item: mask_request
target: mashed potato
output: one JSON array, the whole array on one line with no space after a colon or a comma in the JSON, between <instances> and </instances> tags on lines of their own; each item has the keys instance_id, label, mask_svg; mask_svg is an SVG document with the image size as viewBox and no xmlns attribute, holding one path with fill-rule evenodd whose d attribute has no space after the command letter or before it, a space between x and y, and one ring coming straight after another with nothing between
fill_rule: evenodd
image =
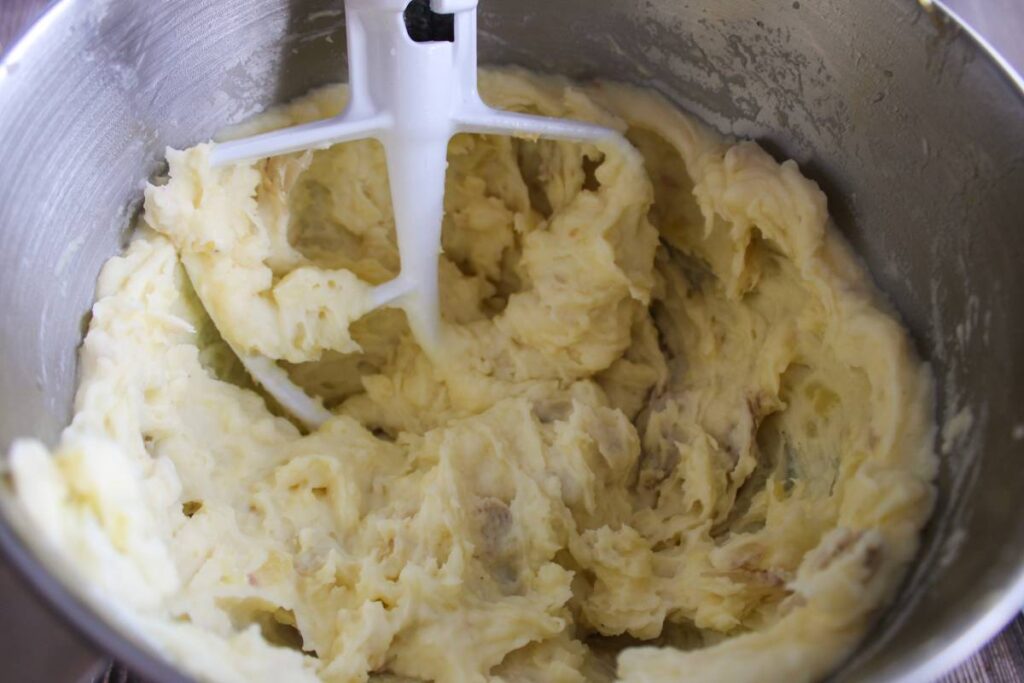
<instances>
[{"instance_id":1,"label":"mashed potato","mask_svg":"<svg viewBox=\"0 0 1024 683\"><path fill-rule=\"evenodd\" d=\"M22 512L83 593L116 623L200 679L215 681L746 681L803 681L821 677L856 644L911 560L932 502L934 469L929 374L828 222L824 195L792 162L779 164L753 143L722 141L651 93L616 85L578 86L516 72L484 73L481 91L497 107L591 120L621 129L632 145L587 145L460 135L450 145L441 275L445 351L432 362L418 349L399 310L366 311L366 291L399 269L384 161L376 142L360 142L228 168L209 167L209 145L168 153L169 179L147 189L143 221L127 251L105 265L82 356L76 416L54 452L29 439L14 445L9 463ZM231 349L273 357L336 415L322 428L307 434L252 385ZM246 133L316 119L339 112L346 92L334 86L257 120Z\"/></svg>"}]
</instances>

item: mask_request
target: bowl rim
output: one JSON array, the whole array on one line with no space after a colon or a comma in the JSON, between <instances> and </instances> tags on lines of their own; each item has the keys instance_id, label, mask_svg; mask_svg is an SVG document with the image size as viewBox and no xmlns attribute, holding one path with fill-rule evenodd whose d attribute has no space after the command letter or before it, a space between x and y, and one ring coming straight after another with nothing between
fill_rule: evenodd
<instances>
[{"instance_id":1,"label":"bowl rim","mask_svg":"<svg viewBox=\"0 0 1024 683\"><path fill-rule=\"evenodd\" d=\"M122 630L114 626L54 573L24 539L4 508L0 515L0 561L4 561L39 600L41 606L92 646L99 648L101 657L111 656L130 670L144 675L155 683L190 683L193 679L158 653L151 643L131 638ZM967 626L960 633L940 635L933 646L919 651L891 667L891 682L908 683L937 679L972 656L1005 627L1024 607L1024 561L993 603L970 617ZM1024 99L1024 64L1015 64L951 5L951 0L900 0L918 6L921 12L936 10L946 19L962 30L963 35L952 39L972 42L1012 85L1019 95ZM53 0L26 30L0 53L0 87L22 57L35 44L44 40L49 29L70 6L80 0Z\"/></svg>"}]
</instances>

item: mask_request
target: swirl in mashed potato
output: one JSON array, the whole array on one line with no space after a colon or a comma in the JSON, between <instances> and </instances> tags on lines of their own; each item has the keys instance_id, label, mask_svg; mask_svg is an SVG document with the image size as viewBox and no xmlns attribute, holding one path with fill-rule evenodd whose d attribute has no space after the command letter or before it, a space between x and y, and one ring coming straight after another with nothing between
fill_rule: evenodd
<instances>
[{"instance_id":1,"label":"swirl in mashed potato","mask_svg":"<svg viewBox=\"0 0 1024 683\"><path fill-rule=\"evenodd\" d=\"M147 189L144 217L129 248L105 266L84 347L75 419L52 454L35 440L15 443L10 460L16 494L27 519L68 577L111 619L200 679L215 681L725 681L796 681L818 679L852 649L903 573L933 501L930 376L859 266L828 226L825 196L791 161L779 164L754 143L723 141L649 92L611 84L580 86L517 72L482 73L481 91L497 107L596 121L623 130L630 147L459 135L450 146L441 270L444 352L432 360L419 350L398 310L366 311L366 289L396 275L398 263L383 154L376 142L359 142L227 168L210 168L207 145L168 153L169 178ZM253 386L230 348L274 358L337 416L307 434ZM346 92L339 85L258 119L246 133L316 119L339 112Z\"/></svg>"}]
</instances>

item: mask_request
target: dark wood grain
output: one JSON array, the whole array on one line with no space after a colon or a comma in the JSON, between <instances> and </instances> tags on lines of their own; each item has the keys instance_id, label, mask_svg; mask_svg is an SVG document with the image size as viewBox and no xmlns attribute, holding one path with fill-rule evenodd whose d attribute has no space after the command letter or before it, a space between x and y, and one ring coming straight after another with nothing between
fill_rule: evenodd
<instances>
[{"instance_id":1,"label":"dark wood grain","mask_svg":"<svg viewBox=\"0 0 1024 683\"><path fill-rule=\"evenodd\" d=\"M942 679L940 683L1011 683L1024 682L1024 617L1019 617L982 650L960 667ZM0 0L0 52L5 51L10 41L14 40L43 10L48 4L47 0ZM112 665L102 681L113 683L142 683L119 665ZM3 666L0 662L0 679L2 675Z\"/></svg>"},{"instance_id":2,"label":"dark wood grain","mask_svg":"<svg viewBox=\"0 0 1024 683\"><path fill-rule=\"evenodd\" d=\"M6 52L9 42L17 36L41 13L48 3L44 0L0 0L0 53Z\"/></svg>"},{"instance_id":3,"label":"dark wood grain","mask_svg":"<svg viewBox=\"0 0 1024 683\"><path fill-rule=\"evenodd\" d=\"M1013 683L1024 681L1024 617L1019 617L994 639L980 652L971 658L963 665L942 679L942 683Z\"/></svg>"}]
</instances>

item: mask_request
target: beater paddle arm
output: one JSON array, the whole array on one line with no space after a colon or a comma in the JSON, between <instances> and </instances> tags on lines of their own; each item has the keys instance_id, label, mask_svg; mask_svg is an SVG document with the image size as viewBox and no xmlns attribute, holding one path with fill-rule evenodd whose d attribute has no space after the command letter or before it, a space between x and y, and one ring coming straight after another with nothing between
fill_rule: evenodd
<instances>
[{"instance_id":1,"label":"beater paddle arm","mask_svg":"<svg viewBox=\"0 0 1024 683\"><path fill-rule=\"evenodd\" d=\"M491 109L480 99L477 86L477 0L432 0L430 20L445 20L450 30L444 40L415 41L406 28L405 14L411 0L345 0L349 77L349 102L337 117L215 145L210 160L215 167L309 149L323 149L338 143L364 138L378 138L385 150L400 261L399 276L370 290L372 307L401 306L405 311L413 333L426 354L434 356L440 346L442 328L438 295L438 261L441 243L447 147L452 135L461 132L588 141L617 137L618 133L595 125ZM249 373L290 412L308 426L317 428L331 414L293 383L284 371L268 359L248 357L242 359Z\"/></svg>"}]
</instances>

